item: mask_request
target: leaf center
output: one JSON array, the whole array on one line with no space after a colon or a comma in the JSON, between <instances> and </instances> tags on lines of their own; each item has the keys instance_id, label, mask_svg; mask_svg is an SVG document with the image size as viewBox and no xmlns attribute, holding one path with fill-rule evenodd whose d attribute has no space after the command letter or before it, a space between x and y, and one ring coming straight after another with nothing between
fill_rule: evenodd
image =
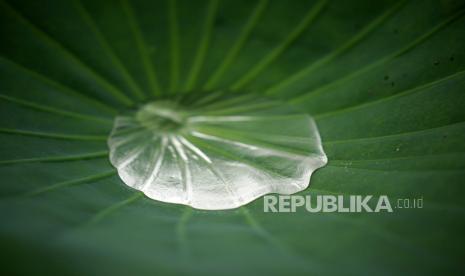
<instances>
[{"instance_id":1,"label":"leaf center","mask_svg":"<svg viewBox=\"0 0 465 276\"><path fill-rule=\"evenodd\" d=\"M186 117L185 113L180 105L174 102L168 101L162 101L158 102L152 102L147 104L143 106L137 111L136 116L136 120L143 126L150 130L155 131L160 131L169 133L172 132L177 132L181 130L185 125L185 121Z\"/></svg>"}]
</instances>

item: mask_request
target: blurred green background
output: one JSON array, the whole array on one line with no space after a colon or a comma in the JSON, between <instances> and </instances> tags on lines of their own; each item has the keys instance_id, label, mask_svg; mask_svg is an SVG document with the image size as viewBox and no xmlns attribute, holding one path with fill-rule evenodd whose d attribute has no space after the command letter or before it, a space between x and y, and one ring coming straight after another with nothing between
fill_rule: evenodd
<instances>
[{"instance_id":1,"label":"blurred green background","mask_svg":"<svg viewBox=\"0 0 465 276\"><path fill-rule=\"evenodd\" d=\"M317 1L239 1L226 0L108 1L13 0L0 2L0 176L0 218L1 270L3 275L138 275L181 274L215 275L303 273L313 275L463 274L465 215L464 203L465 151L465 6L463 1L343 1L339 0ZM330 163L312 176L311 186L300 195L334 194L387 195L394 201L398 198L424 198L424 209L396 209L391 213L308 213L303 210L296 213L264 213L262 198L233 211L202 211L139 197L119 180L108 160L106 141L115 114L153 99L174 98L194 92L206 93L224 89L231 93L255 93L287 102L315 117Z\"/></svg>"}]
</instances>

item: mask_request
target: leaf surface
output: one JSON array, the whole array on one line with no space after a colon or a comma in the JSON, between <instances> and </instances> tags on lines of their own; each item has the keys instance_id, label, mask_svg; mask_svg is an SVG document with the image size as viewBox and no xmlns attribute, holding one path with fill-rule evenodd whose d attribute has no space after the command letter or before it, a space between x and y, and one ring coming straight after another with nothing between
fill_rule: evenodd
<instances>
[{"instance_id":1,"label":"leaf surface","mask_svg":"<svg viewBox=\"0 0 465 276\"><path fill-rule=\"evenodd\" d=\"M0 107L0 170L2 178L0 207L2 255L2 269L20 274L97 275L151 275L155 273L231 274L288 273L334 274L458 274L463 273L465 142L465 32L464 4L460 1L320 1L71 1L37 1L19 0L0 2ZM211 95L210 91L223 91L227 95L237 97L243 92L252 92L284 101L315 118L329 163L312 176L312 184L299 195L386 195L395 202L398 198L424 198L424 209L395 209L393 213L309 213L303 210L293 213L264 213L261 198L236 210L207 212L152 200L124 186L108 160L107 140L115 116L153 100L187 97L195 103L192 91ZM227 112L229 107L219 105L218 110ZM228 127L230 137L236 129ZM250 128L247 133L260 135Z\"/></svg>"}]
</instances>

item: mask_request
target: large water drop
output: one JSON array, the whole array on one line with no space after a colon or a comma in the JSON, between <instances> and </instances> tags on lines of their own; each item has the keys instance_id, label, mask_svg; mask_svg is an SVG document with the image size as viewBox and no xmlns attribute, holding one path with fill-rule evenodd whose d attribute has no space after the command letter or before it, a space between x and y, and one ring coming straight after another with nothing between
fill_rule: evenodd
<instances>
[{"instance_id":1,"label":"large water drop","mask_svg":"<svg viewBox=\"0 0 465 276\"><path fill-rule=\"evenodd\" d=\"M168 101L158 101L143 105L138 110L116 117L108 142L110 149L110 161L117 169L119 175L126 185L145 193L150 198L166 202L184 204L200 209L214 210L236 208L268 193L292 194L307 189L313 171L325 165L327 161L315 123L309 115L299 112L280 102L257 98L249 95L219 100L214 97L201 98L183 106L182 102Z\"/></svg>"}]
</instances>

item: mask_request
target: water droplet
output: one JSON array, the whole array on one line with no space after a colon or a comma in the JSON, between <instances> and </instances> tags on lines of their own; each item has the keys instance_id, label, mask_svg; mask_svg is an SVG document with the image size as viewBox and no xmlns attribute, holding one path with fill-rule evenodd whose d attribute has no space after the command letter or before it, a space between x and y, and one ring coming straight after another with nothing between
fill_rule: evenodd
<instances>
[{"instance_id":1,"label":"water droplet","mask_svg":"<svg viewBox=\"0 0 465 276\"><path fill-rule=\"evenodd\" d=\"M313 171L325 165L327 161L315 122L309 115L296 111L282 103L246 95L233 98L209 100L205 97L190 103L163 101L151 102L134 111L116 117L108 142L110 149L110 160L125 184L135 189L142 191L150 198L166 202L183 204L202 209L212 210L236 208L268 193L290 194L307 189Z\"/></svg>"}]
</instances>

